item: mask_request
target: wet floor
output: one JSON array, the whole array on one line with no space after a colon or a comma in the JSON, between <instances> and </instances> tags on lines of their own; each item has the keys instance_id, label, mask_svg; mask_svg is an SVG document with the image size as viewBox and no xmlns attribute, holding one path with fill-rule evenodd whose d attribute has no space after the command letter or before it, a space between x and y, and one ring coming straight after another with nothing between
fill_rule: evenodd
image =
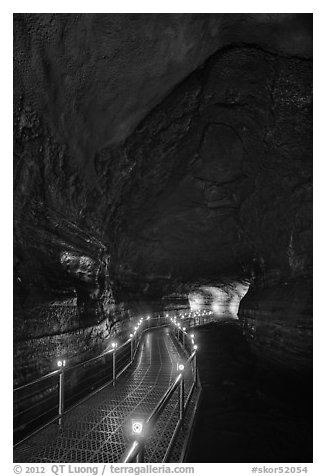
<instances>
[{"instance_id":1,"label":"wet floor","mask_svg":"<svg viewBox=\"0 0 326 476\"><path fill-rule=\"evenodd\" d=\"M251 353L247 343L244 338L238 320L226 320L200 327L195 330L196 340L199 346L198 363L203 390L200 408L196 421L195 431L187 461L193 462L312 462L312 382L306 378L300 379L273 371L267 368L262 369Z\"/></svg>"}]
</instances>

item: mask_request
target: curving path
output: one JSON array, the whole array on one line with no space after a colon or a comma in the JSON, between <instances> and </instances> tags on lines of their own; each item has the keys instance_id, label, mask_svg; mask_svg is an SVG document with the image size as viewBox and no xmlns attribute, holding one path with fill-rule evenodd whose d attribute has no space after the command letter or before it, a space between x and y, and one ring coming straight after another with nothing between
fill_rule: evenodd
<instances>
[{"instance_id":1,"label":"curving path","mask_svg":"<svg viewBox=\"0 0 326 476\"><path fill-rule=\"evenodd\" d=\"M62 425L52 424L15 447L13 460L17 463L44 462L68 462L72 463L83 462L95 463L110 462L118 462L129 443L126 434L127 424L132 417L138 417L147 418L160 400L177 375L177 363L184 362L186 358L170 335L170 329L166 327L147 331L140 344L134 363L118 380L115 388L107 386L85 402L69 412L62 419ZM145 459L152 462L159 461L162 457L163 440L168 441L178 416L178 403L177 396L171 400L166 410L164 417L158 421L158 426L146 450ZM186 374L186 388L188 379Z\"/></svg>"}]
</instances>

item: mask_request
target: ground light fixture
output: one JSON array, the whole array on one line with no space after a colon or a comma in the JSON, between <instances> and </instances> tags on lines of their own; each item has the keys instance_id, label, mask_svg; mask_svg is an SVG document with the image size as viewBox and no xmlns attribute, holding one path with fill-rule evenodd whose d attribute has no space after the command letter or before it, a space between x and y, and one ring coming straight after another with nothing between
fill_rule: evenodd
<instances>
[{"instance_id":1,"label":"ground light fixture","mask_svg":"<svg viewBox=\"0 0 326 476\"><path fill-rule=\"evenodd\" d=\"M130 333L130 338L131 338L135 335L133 333Z\"/></svg>"},{"instance_id":2,"label":"ground light fixture","mask_svg":"<svg viewBox=\"0 0 326 476\"><path fill-rule=\"evenodd\" d=\"M113 342L111 345L114 350L117 346L117 343Z\"/></svg>"},{"instance_id":3,"label":"ground light fixture","mask_svg":"<svg viewBox=\"0 0 326 476\"><path fill-rule=\"evenodd\" d=\"M58 368L65 367L66 363L66 360L58 360L57 362L57 366L60 367Z\"/></svg>"},{"instance_id":4,"label":"ground light fixture","mask_svg":"<svg viewBox=\"0 0 326 476\"><path fill-rule=\"evenodd\" d=\"M139 422L137 421L132 423L132 431L133 433L138 435L141 434L142 430L143 430L143 426L142 422Z\"/></svg>"},{"instance_id":5,"label":"ground light fixture","mask_svg":"<svg viewBox=\"0 0 326 476\"><path fill-rule=\"evenodd\" d=\"M179 364L178 363L177 368L179 371L183 371L184 369L184 364Z\"/></svg>"},{"instance_id":6,"label":"ground light fixture","mask_svg":"<svg viewBox=\"0 0 326 476\"><path fill-rule=\"evenodd\" d=\"M133 439L140 440L144 438L145 434L145 426L146 428L145 420L140 418L135 418L130 420L129 429L128 434L129 432L129 436Z\"/></svg>"},{"instance_id":7,"label":"ground light fixture","mask_svg":"<svg viewBox=\"0 0 326 476\"><path fill-rule=\"evenodd\" d=\"M198 346L196 345L194 345L193 348L195 350L197 350Z\"/></svg>"}]
</instances>

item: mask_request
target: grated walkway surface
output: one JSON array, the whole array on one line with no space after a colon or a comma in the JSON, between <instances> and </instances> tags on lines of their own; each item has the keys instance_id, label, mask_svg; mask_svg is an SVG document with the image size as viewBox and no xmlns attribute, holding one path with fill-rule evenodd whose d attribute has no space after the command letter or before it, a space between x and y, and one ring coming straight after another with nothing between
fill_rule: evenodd
<instances>
[{"instance_id":1,"label":"grated walkway surface","mask_svg":"<svg viewBox=\"0 0 326 476\"><path fill-rule=\"evenodd\" d=\"M134 362L124 374L118 379L116 387L108 386L86 401L69 412L63 417L61 427L56 423L52 424L15 447L13 460L17 463L58 463L93 463L118 462L129 443L126 434L126 427L131 418L136 417L147 418L151 413L177 375L177 363L185 362L186 358L169 334L170 330L166 327L147 331L141 342ZM167 408L168 416L161 424L158 420L158 426L153 437L153 443L149 442L146 449L147 459L152 462L160 461L163 454L162 449L166 441L172 434L177 416L177 400L171 402ZM190 375L185 374L186 394L190 380Z\"/></svg>"}]
</instances>

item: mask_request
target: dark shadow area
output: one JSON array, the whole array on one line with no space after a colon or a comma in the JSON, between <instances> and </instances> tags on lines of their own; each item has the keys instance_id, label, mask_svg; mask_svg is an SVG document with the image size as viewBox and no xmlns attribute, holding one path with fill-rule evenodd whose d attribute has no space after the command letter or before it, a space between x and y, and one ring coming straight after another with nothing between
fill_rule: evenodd
<instances>
[{"instance_id":1,"label":"dark shadow area","mask_svg":"<svg viewBox=\"0 0 326 476\"><path fill-rule=\"evenodd\" d=\"M201 404L198 413L188 456L188 462L240 463L245 462L312 462L312 379L307 376L296 376L261 367L255 359L243 335L238 320L225 320L217 323L207 325L196 330L196 340L199 344L198 364L203 391Z\"/></svg>"}]
</instances>

